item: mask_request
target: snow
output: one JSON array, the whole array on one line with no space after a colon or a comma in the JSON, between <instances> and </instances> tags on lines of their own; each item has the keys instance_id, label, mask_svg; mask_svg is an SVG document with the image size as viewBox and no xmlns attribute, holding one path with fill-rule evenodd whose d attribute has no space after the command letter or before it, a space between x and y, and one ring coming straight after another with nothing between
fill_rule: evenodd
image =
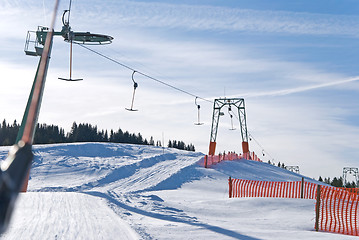
<instances>
[{"instance_id":1,"label":"snow","mask_svg":"<svg viewBox=\"0 0 359 240\"><path fill-rule=\"evenodd\" d=\"M314 200L299 199L251 198L228 198L228 177L257 180L276 181L298 181L303 176L268 164L245 160L222 162L207 170L201 166L203 154L172 149L140 145L105 143L78 143L74 144L34 145L35 157L31 172L28 192L19 196L11 224L7 232L0 239L241 239L245 240L268 239L355 239L350 236L314 231ZM8 147L0 147L0 156L3 160L7 156ZM306 177L306 181L316 181Z\"/></svg>"},{"instance_id":2,"label":"snow","mask_svg":"<svg viewBox=\"0 0 359 240\"><path fill-rule=\"evenodd\" d=\"M139 239L138 234L125 222L108 207L106 201L86 194L67 192L31 192L24 194L20 194L18 205L14 215L14 220L8 231L3 238L16 240L21 239L114 239L114 236L124 236L120 239Z\"/></svg>"}]
</instances>

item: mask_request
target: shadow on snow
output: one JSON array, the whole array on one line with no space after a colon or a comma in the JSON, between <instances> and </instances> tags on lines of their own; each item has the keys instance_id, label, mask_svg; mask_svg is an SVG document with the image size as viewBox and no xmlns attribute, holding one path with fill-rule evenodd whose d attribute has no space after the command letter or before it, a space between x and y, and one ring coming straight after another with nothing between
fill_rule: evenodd
<instances>
[{"instance_id":1,"label":"shadow on snow","mask_svg":"<svg viewBox=\"0 0 359 240\"><path fill-rule=\"evenodd\" d=\"M104 193L100 192L92 191L87 192L82 193L87 194L105 199L119 207L131 212L145 216L162 220L174 222L183 223L190 225L207 229L213 232L231 237L242 240L260 240L257 238L247 236L231 230L225 229L220 227L198 222L195 218L190 218L190 220L182 219L172 216L156 213L145 211L125 204L119 201Z\"/></svg>"}]
</instances>

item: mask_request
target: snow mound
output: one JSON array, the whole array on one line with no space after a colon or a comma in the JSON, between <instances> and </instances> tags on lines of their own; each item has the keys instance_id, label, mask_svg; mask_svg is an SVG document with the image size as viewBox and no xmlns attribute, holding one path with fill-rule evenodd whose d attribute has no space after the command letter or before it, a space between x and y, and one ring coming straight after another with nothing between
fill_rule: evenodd
<instances>
[{"instance_id":1,"label":"snow mound","mask_svg":"<svg viewBox=\"0 0 359 240\"><path fill-rule=\"evenodd\" d=\"M9 231L2 235L0 239L242 239L246 240L263 239L349 239L349 236L314 232L314 201L295 199L268 199L258 198L228 199L228 177L256 180L279 181L299 181L302 176L268 164L245 160L225 161L206 169L199 165L204 154L158 147L141 145L106 143L77 143L71 144L38 145L33 147L35 156L31 171L28 192L20 195ZM0 147L0 158L6 158L8 147Z\"/></svg>"},{"instance_id":2,"label":"snow mound","mask_svg":"<svg viewBox=\"0 0 359 240\"><path fill-rule=\"evenodd\" d=\"M35 158L31 171L29 186L29 191L69 191L80 192L92 190L99 190L120 189L121 192L136 192L155 187L174 175L178 174L181 170L189 166L193 166L202 158L203 154L151 146L126 144L102 143L78 143L76 144L40 145L34 147Z\"/></svg>"}]
</instances>

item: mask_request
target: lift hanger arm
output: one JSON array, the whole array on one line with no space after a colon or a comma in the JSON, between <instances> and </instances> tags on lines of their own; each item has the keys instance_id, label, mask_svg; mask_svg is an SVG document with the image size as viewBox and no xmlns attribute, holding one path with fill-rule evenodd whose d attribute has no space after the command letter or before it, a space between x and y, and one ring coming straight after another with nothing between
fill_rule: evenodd
<instances>
[{"instance_id":1,"label":"lift hanger arm","mask_svg":"<svg viewBox=\"0 0 359 240\"><path fill-rule=\"evenodd\" d=\"M135 71L134 70L131 77L134 84L133 86L134 88L132 96L131 108L126 108L126 110L131 111L138 111L137 109L133 109L134 100L135 96L135 92L138 86L137 82L134 79L134 74L137 72Z\"/></svg>"},{"instance_id":2,"label":"lift hanger arm","mask_svg":"<svg viewBox=\"0 0 359 240\"><path fill-rule=\"evenodd\" d=\"M197 102L198 97L196 97L195 100L195 104L197 107L197 113L198 111L197 116L197 123L194 124L196 125L202 125L204 124L200 122L200 106Z\"/></svg>"}]
</instances>

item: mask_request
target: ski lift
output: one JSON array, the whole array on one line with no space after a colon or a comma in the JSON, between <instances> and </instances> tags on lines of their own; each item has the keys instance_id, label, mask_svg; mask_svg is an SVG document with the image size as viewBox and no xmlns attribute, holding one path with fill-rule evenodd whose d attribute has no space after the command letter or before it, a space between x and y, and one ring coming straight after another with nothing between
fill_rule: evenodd
<instances>
[{"instance_id":1,"label":"ski lift","mask_svg":"<svg viewBox=\"0 0 359 240\"><path fill-rule=\"evenodd\" d=\"M70 24L70 16L71 6L72 0L70 0L69 7L69 9L64 11L63 16L62 14L63 31L64 29L69 30L65 32L67 36L65 38L66 40L67 38L70 43L70 50L69 69L69 78L61 78L59 77L58 79L66 81L80 81L84 79L72 79L72 59L73 45L74 33L71 31L70 30L71 28L69 24ZM66 22L65 17L66 13L68 13L67 17L67 21Z\"/></svg>"},{"instance_id":2,"label":"ski lift","mask_svg":"<svg viewBox=\"0 0 359 240\"><path fill-rule=\"evenodd\" d=\"M228 130L236 130L236 128L234 128L233 121L233 115L231 114L229 114L231 119L231 128Z\"/></svg>"},{"instance_id":3,"label":"ski lift","mask_svg":"<svg viewBox=\"0 0 359 240\"><path fill-rule=\"evenodd\" d=\"M105 44L109 44L113 41L113 37L107 35L99 34L95 34L88 32L75 32L71 31L70 23L70 19L71 7L72 0L70 0L69 7L69 9L64 11L64 12L62 16L62 21L63 25L61 33L65 41L72 42L72 41L79 44L101 45ZM66 17L66 12L67 14L67 20L65 19Z\"/></svg>"},{"instance_id":4,"label":"ski lift","mask_svg":"<svg viewBox=\"0 0 359 240\"><path fill-rule=\"evenodd\" d=\"M131 111L138 111L137 109L133 109L134 100L136 88L138 87L137 81L136 83L134 79L134 73L135 75L136 71L133 71L132 76L132 80L134 84L134 88L132 97L131 108L126 108L126 110Z\"/></svg>"},{"instance_id":5,"label":"ski lift","mask_svg":"<svg viewBox=\"0 0 359 240\"><path fill-rule=\"evenodd\" d=\"M198 113L198 117L197 121L198 119L197 123L194 124L196 125L202 125L204 124L200 122L200 106L201 105L197 104L197 98L199 97L196 97L195 100L195 104L197 107Z\"/></svg>"},{"instance_id":6,"label":"ski lift","mask_svg":"<svg viewBox=\"0 0 359 240\"><path fill-rule=\"evenodd\" d=\"M236 128L234 128L233 121L233 115L229 112L231 112L231 107L229 104L228 110L229 116L230 114L231 122L231 128L228 130L236 130Z\"/></svg>"},{"instance_id":7,"label":"ski lift","mask_svg":"<svg viewBox=\"0 0 359 240\"><path fill-rule=\"evenodd\" d=\"M70 60L69 66L70 64L69 73L69 78L61 78L59 77L58 79L66 81L80 81L84 79L73 79L72 76L72 55L73 49L72 51L73 47L72 48L73 44L72 38L73 40L73 34L69 34L70 36L69 35L70 43L70 58L69 62Z\"/></svg>"},{"instance_id":8,"label":"ski lift","mask_svg":"<svg viewBox=\"0 0 359 240\"><path fill-rule=\"evenodd\" d=\"M90 33L91 32L75 32L71 31L70 23L69 19L70 19L71 4L71 0L70 1L69 10L65 10L62 16L62 21L63 25L61 33L64 39L64 41L78 43L76 44L97 45L101 45L108 44L112 43L113 37L107 35ZM65 19L66 15L67 12L67 20Z\"/></svg>"},{"instance_id":9,"label":"ski lift","mask_svg":"<svg viewBox=\"0 0 359 240\"><path fill-rule=\"evenodd\" d=\"M65 39L63 40L70 43L70 71L69 78L58 78L58 79L66 81L80 81L84 79L73 79L72 76L72 55L73 43L78 44L97 45L108 44L112 42L113 38L113 37L107 35L99 34L95 34L88 32L75 32L71 30L70 24L70 20L71 6L72 0L70 0L69 5L69 9L64 11L62 17L62 22L63 24L61 32L54 32L54 35L60 35ZM67 15L67 20L66 17L66 13Z\"/></svg>"},{"instance_id":10,"label":"ski lift","mask_svg":"<svg viewBox=\"0 0 359 240\"><path fill-rule=\"evenodd\" d=\"M263 150L262 148L262 152L263 158L265 155L264 148Z\"/></svg>"}]
</instances>

